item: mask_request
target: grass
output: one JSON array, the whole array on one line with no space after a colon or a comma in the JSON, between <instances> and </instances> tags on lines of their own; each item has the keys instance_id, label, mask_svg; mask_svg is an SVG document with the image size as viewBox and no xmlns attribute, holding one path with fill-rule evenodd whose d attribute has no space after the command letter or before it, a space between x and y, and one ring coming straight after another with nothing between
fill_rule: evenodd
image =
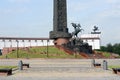
<instances>
[{"instance_id":1,"label":"grass","mask_svg":"<svg viewBox=\"0 0 120 80\"><path fill-rule=\"evenodd\" d=\"M71 59L75 58L79 58L78 59L84 58L80 55L75 56L77 55L68 55L70 54L63 52L65 51L60 50L57 48L53 46L48 46L48 48L46 47L36 47L25 49L27 50L22 49L18 50L18 54L17 51L13 51L6 55L0 56L1 59L4 59L9 58L7 59L13 58L11 59L18 58L28 58L26 59L31 58L54 58L52 59L57 58L64 58L62 59L67 58L73 58ZM110 53L106 52L101 52L99 53L103 53L101 54L107 58L108 58L112 55ZM98 50L97 52L99 52Z\"/></svg>"},{"instance_id":2,"label":"grass","mask_svg":"<svg viewBox=\"0 0 120 80\"><path fill-rule=\"evenodd\" d=\"M107 59L108 58L112 55L110 53L106 52L101 52L103 53L103 57L104 55Z\"/></svg>"},{"instance_id":3,"label":"grass","mask_svg":"<svg viewBox=\"0 0 120 80\"><path fill-rule=\"evenodd\" d=\"M120 68L120 65L111 65L107 67L111 69L114 68Z\"/></svg>"},{"instance_id":4,"label":"grass","mask_svg":"<svg viewBox=\"0 0 120 80\"><path fill-rule=\"evenodd\" d=\"M6 55L0 56L0 58L17 58L17 56L20 58L75 58L75 56L74 55L70 55L66 53L65 52L58 49L54 47L48 47L48 55L47 52L47 47L38 47L34 48L30 48L27 50L21 50L23 49L19 50L18 49L18 54L17 51L13 51Z\"/></svg>"},{"instance_id":5,"label":"grass","mask_svg":"<svg viewBox=\"0 0 120 80\"><path fill-rule=\"evenodd\" d=\"M0 69L10 69L17 68L17 66L0 66Z\"/></svg>"},{"instance_id":6,"label":"grass","mask_svg":"<svg viewBox=\"0 0 120 80\"><path fill-rule=\"evenodd\" d=\"M111 53L107 52L99 51L97 51L95 52L102 53L103 56L107 58L110 58L111 57Z\"/></svg>"}]
</instances>

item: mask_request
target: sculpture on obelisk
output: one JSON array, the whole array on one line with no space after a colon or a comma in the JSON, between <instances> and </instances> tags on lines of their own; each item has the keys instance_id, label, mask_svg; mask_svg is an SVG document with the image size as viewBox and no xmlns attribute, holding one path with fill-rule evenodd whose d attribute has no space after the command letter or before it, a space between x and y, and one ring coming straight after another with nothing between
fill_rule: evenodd
<instances>
[{"instance_id":1,"label":"sculpture on obelisk","mask_svg":"<svg viewBox=\"0 0 120 80\"><path fill-rule=\"evenodd\" d=\"M50 38L55 40L54 43L54 44L59 45L61 45L66 43L70 40L68 39L71 38L71 34L68 32L67 23L67 7L66 0L54 0L54 8L53 23L53 31L50 32Z\"/></svg>"}]
</instances>

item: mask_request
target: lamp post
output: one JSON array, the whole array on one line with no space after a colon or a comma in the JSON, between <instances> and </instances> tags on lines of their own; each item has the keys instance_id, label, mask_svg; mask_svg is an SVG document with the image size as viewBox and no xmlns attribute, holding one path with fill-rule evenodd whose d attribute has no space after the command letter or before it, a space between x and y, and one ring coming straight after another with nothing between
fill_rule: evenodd
<instances>
[{"instance_id":1,"label":"lamp post","mask_svg":"<svg viewBox=\"0 0 120 80\"><path fill-rule=\"evenodd\" d=\"M10 40L10 48L12 48L12 40Z\"/></svg>"},{"instance_id":2,"label":"lamp post","mask_svg":"<svg viewBox=\"0 0 120 80\"><path fill-rule=\"evenodd\" d=\"M36 44L36 47L38 47L38 42L39 41L35 40Z\"/></svg>"},{"instance_id":3,"label":"lamp post","mask_svg":"<svg viewBox=\"0 0 120 80\"><path fill-rule=\"evenodd\" d=\"M6 47L5 40L3 38L4 46L5 47Z\"/></svg>"},{"instance_id":4,"label":"lamp post","mask_svg":"<svg viewBox=\"0 0 120 80\"><path fill-rule=\"evenodd\" d=\"M48 50L48 44L49 40L47 40L47 57L49 57Z\"/></svg>"},{"instance_id":5,"label":"lamp post","mask_svg":"<svg viewBox=\"0 0 120 80\"><path fill-rule=\"evenodd\" d=\"M17 39L16 43L17 41L17 58L19 58L19 55L18 50L19 50L18 45L19 43Z\"/></svg>"},{"instance_id":6,"label":"lamp post","mask_svg":"<svg viewBox=\"0 0 120 80\"><path fill-rule=\"evenodd\" d=\"M31 40L29 40L30 46L31 48Z\"/></svg>"}]
</instances>

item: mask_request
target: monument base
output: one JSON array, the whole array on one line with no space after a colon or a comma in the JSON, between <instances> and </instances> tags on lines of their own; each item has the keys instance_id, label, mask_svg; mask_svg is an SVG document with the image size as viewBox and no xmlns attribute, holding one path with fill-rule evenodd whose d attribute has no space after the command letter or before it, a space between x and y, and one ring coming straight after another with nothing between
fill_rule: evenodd
<instances>
[{"instance_id":1,"label":"monument base","mask_svg":"<svg viewBox=\"0 0 120 80\"><path fill-rule=\"evenodd\" d=\"M56 45L61 45L66 44L70 41L69 40L68 38L59 38L55 40L54 43Z\"/></svg>"},{"instance_id":2,"label":"monument base","mask_svg":"<svg viewBox=\"0 0 120 80\"><path fill-rule=\"evenodd\" d=\"M91 54L92 52L92 45L91 47L88 43L84 43L83 40L82 40L79 38L72 38L68 43L63 45L64 47L72 51L80 53L81 52L88 53L86 54Z\"/></svg>"},{"instance_id":3,"label":"monument base","mask_svg":"<svg viewBox=\"0 0 120 80\"><path fill-rule=\"evenodd\" d=\"M51 31L50 34L50 38L53 39L54 39L54 44L56 45L60 45L67 44L68 43L70 38L72 37L70 33L66 32L55 31Z\"/></svg>"},{"instance_id":4,"label":"monument base","mask_svg":"<svg viewBox=\"0 0 120 80\"><path fill-rule=\"evenodd\" d=\"M72 37L70 33L66 32L56 31L51 31L50 34L50 39L54 39L63 38L71 38Z\"/></svg>"}]
</instances>

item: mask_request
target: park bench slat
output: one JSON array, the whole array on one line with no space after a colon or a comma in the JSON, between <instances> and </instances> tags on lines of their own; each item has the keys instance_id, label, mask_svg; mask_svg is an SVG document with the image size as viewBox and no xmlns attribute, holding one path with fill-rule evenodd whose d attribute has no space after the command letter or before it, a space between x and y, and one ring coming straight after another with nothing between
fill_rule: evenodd
<instances>
[{"instance_id":1,"label":"park bench slat","mask_svg":"<svg viewBox=\"0 0 120 80\"><path fill-rule=\"evenodd\" d=\"M1 76L3 74L8 75L12 75L12 69L0 69Z\"/></svg>"},{"instance_id":2,"label":"park bench slat","mask_svg":"<svg viewBox=\"0 0 120 80\"><path fill-rule=\"evenodd\" d=\"M25 64L27 63L23 64L21 65L23 66L27 66L25 67L29 68L29 64Z\"/></svg>"}]
</instances>

